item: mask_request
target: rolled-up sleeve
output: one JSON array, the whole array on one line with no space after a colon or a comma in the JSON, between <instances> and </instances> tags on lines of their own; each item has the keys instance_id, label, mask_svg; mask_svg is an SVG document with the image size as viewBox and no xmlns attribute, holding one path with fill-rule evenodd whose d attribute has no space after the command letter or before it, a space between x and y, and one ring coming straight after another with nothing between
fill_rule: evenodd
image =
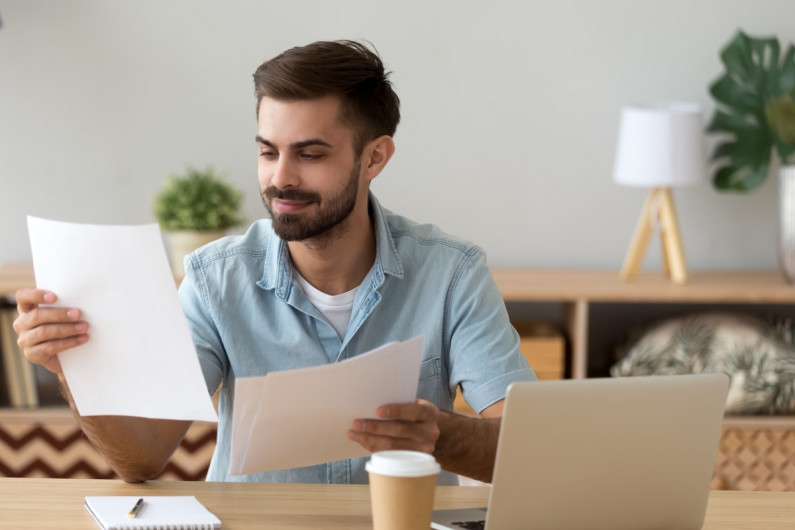
<instances>
[{"instance_id":1,"label":"rolled-up sleeve","mask_svg":"<svg viewBox=\"0 0 795 530\"><path fill-rule=\"evenodd\" d=\"M466 402L478 413L505 397L507 388L512 382L537 380L519 348L519 335L510 323L503 298L486 263L485 255L482 250L475 248L460 265L448 292L446 304L450 337L449 363L450 371L450 391L454 392L456 386L460 385Z\"/></svg>"},{"instance_id":2,"label":"rolled-up sleeve","mask_svg":"<svg viewBox=\"0 0 795 530\"><path fill-rule=\"evenodd\" d=\"M196 270L186 262L186 275L179 288L179 295L184 312L187 319L193 341L209 393L213 393L221 383L225 370L224 366L228 363L221 340L214 321L206 305L202 303L202 283Z\"/></svg>"}]
</instances>

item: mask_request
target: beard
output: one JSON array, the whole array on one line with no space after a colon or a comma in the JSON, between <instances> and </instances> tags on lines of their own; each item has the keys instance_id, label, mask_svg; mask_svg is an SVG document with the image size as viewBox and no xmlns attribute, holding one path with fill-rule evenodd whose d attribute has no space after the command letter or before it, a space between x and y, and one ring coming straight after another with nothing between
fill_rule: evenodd
<instances>
[{"instance_id":1,"label":"beard","mask_svg":"<svg viewBox=\"0 0 795 530\"><path fill-rule=\"evenodd\" d=\"M263 202L272 219L272 225L275 232L280 238L286 241L302 241L327 237L331 236L348 218L354 209L356 202L361 161L357 160L343 188L330 197L324 198L319 194L312 191L289 188L285 190L280 190L273 186L267 187L261 194ZM312 216L302 213L275 213L269 205L273 199L291 200L312 202L317 205L316 211Z\"/></svg>"}]
</instances>

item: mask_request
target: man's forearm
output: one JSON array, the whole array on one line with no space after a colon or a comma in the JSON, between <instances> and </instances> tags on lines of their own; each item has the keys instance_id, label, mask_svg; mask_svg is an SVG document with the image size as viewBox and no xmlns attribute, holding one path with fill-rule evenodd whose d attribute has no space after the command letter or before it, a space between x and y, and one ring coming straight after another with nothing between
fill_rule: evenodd
<instances>
[{"instance_id":1,"label":"man's forearm","mask_svg":"<svg viewBox=\"0 0 795 530\"><path fill-rule=\"evenodd\" d=\"M493 473L501 419L497 418L477 418L441 411L438 423L440 434L436 444L434 455L442 467L446 470L485 482L491 482Z\"/></svg>"},{"instance_id":2,"label":"man's forearm","mask_svg":"<svg viewBox=\"0 0 795 530\"><path fill-rule=\"evenodd\" d=\"M163 420L126 416L80 416L62 374L60 376L62 391L69 403L75 417L88 439L115 472L126 482L141 482L154 477L163 469L190 425L189 421Z\"/></svg>"}]
</instances>

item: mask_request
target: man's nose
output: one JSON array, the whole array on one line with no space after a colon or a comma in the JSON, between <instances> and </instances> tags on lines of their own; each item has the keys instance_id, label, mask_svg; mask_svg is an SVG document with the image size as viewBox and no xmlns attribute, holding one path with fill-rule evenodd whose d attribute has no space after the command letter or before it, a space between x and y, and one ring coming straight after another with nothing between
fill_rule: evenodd
<instances>
[{"instance_id":1,"label":"man's nose","mask_svg":"<svg viewBox=\"0 0 795 530\"><path fill-rule=\"evenodd\" d=\"M297 186L300 180L295 164L288 157L282 156L276 163L273 169L272 180L271 184L279 189L283 189Z\"/></svg>"}]
</instances>

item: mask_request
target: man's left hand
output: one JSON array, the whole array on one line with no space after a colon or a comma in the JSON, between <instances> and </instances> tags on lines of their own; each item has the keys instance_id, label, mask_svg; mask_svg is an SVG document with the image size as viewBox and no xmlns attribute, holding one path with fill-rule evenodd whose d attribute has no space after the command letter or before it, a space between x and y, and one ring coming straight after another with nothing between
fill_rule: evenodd
<instances>
[{"instance_id":1,"label":"man's left hand","mask_svg":"<svg viewBox=\"0 0 795 530\"><path fill-rule=\"evenodd\" d=\"M440 434L439 423L440 411L435 405L425 400L417 399L414 403L402 404L392 404L379 407L376 412L377 419L356 419L347 434L349 439L358 443L372 452L387 450L412 450L432 454L435 449L436 442Z\"/></svg>"}]
</instances>

